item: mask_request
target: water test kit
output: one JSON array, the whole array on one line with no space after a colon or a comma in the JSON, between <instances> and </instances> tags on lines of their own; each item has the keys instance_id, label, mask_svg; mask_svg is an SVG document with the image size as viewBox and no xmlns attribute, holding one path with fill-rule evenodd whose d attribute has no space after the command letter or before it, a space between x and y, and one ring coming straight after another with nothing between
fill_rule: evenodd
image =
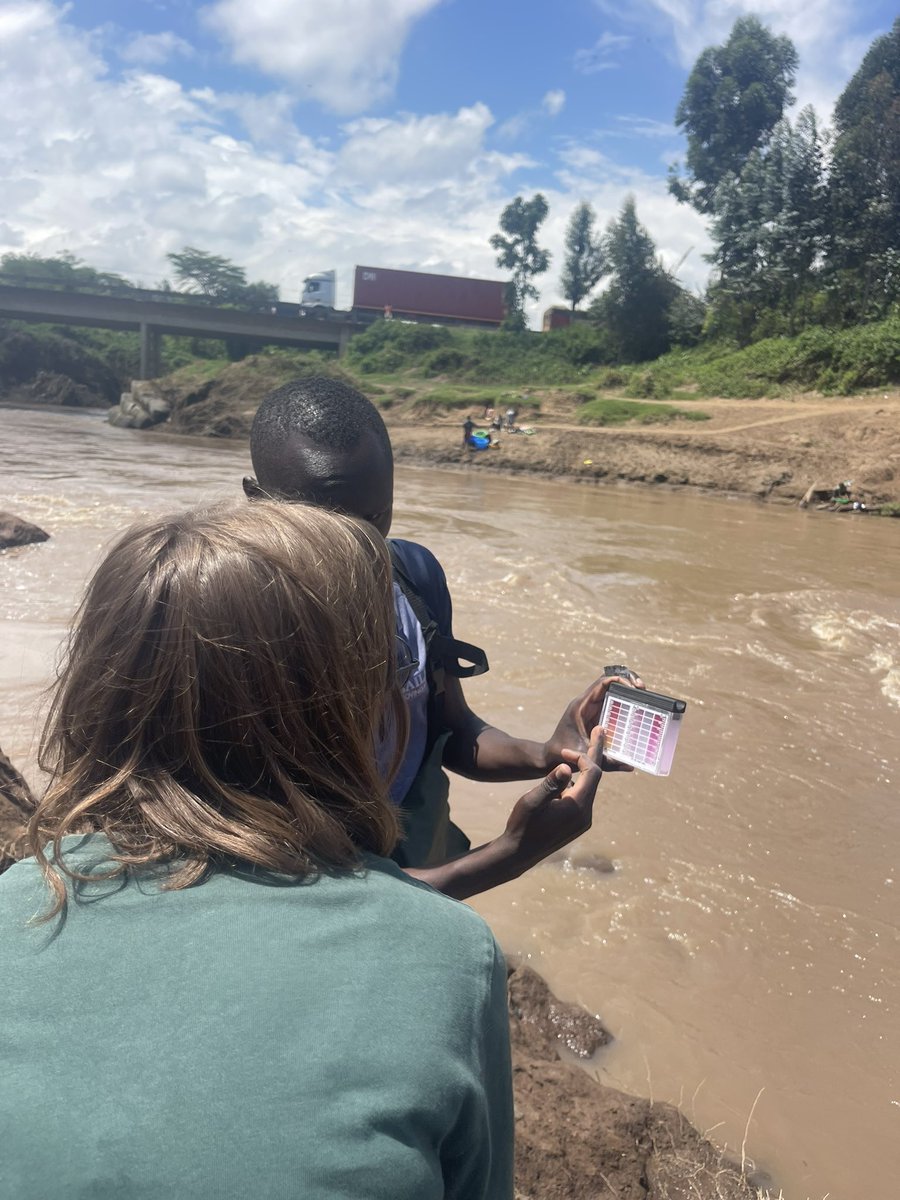
<instances>
[{"instance_id":1,"label":"water test kit","mask_svg":"<svg viewBox=\"0 0 900 1200\"><path fill-rule=\"evenodd\" d=\"M617 683L609 685L604 701L599 723L606 729L605 756L654 775L667 776L670 771L686 705L686 701Z\"/></svg>"}]
</instances>

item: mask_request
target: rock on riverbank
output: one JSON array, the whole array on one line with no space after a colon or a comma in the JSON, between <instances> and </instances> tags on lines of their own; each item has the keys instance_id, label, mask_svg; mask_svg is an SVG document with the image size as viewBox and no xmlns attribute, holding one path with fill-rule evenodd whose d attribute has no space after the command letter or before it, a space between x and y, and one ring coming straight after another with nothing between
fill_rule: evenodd
<instances>
[{"instance_id":1,"label":"rock on riverbank","mask_svg":"<svg viewBox=\"0 0 900 1200\"><path fill-rule=\"evenodd\" d=\"M8 512L0 512L0 549L4 549L43 542L49 539L50 535L39 527Z\"/></svg>"},{"instance_id":2,"label":"rock on riverbank","mask_svg":"<svg viewBox=\"0 0 900 1200\"><path fill-rule=\"evenodd\" d=\"M559 1057L587 1059L610 1038L600 1021L578 1006L561 1004L538 975L521 965L510 974L509 987L516 1130L516 1200L595 1200L606 1196L632 1200L756 1200L756 1181L742 1173L738 1164L731 1164L671 1105L651 1102L600 1084L584 1071Z\"/></svg>"}]
</instances>

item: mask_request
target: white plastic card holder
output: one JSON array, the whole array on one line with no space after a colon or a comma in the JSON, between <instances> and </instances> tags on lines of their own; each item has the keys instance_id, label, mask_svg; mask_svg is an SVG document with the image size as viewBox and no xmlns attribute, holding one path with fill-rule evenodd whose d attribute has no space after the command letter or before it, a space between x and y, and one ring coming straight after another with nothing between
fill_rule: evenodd
<instances>
[{"instance_id":1,"label":"white plastic card holder","mask_svg":"<svg viewBox=\"0 0 900 1200\"><path fill-rule=\"evenodd\" d=\"M653 775L667 776L670 771L686 705L686 701L616 683L608 687L599 723L606 729L605 756Z\"/></svg>"}]
</instances>

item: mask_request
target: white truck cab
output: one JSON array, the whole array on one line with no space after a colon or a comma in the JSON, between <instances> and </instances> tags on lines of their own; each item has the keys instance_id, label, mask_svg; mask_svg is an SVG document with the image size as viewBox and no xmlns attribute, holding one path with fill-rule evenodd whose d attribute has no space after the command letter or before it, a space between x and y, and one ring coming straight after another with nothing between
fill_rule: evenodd
<instances>
[{"instance_id":1,"label":"white truck cab","mask_svg":"<svg viewBox=\"0 0 900 1200\"><path fill-rule=\"evenodd\" d=\"M301 308L314 308L319 307L333 309L335 305L336 271L331 270L314 274L304 279L301 297Z\"/></svg>"}]
</instances>

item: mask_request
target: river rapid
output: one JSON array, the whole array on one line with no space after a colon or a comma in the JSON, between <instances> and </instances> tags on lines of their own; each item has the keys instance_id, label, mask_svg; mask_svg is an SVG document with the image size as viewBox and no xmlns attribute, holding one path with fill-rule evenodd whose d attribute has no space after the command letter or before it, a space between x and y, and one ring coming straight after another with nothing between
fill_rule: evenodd
<instances>
[{"instance_id":1,"label":"river rapid","mask_svg":"<svg viewBox=\"0 0 900 1200\"><path fill-rule=\"evenodd\" d=\"M394 534L423 541L443 560L454 598L456 634L486 647L493 669L465 687L474 709L515 733L546 737L564 707L607 663L627 663L640 671L649 687L687 699L688 706L671 777L606 775L591 831L569 850L514 883L475 900L508 952L526 956L560 996L600 1014L617 1039L592 1066L604 1083L674 1103L713 1140L770 1172L788 1200L852 1200L893 1194L900 1171L900 640L900 521L811 513L684 494L401 467L398 471ZM41 696L85 579L112 536L138 516L238 494L249 464L245 444L195 442L111 428L98 413L0 409L1 506L47 528L50 542L0 554L0 745L33 781ZM519 786L488 787L454 779L452 799L457 820L477 843L499 831Z\"/></svg>"}]
</instances>

